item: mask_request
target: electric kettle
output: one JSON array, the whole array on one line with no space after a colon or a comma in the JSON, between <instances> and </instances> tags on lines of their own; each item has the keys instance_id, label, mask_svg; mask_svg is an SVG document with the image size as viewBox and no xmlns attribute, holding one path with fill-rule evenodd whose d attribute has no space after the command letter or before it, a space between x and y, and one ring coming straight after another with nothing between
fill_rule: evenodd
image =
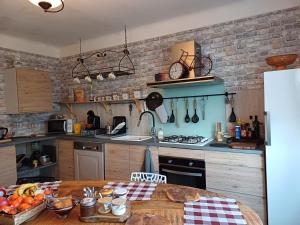
<instances>
[{"instance_id":1,"label":"electric kettle","mask_svg":"<svg viewBox=\"0 0 300 225\"><path fill-rule=\"evenodd\" d=\"M4 127L0 127L0 140L4 139L4 138L7 134L8 133L8 129Z\"/></svg>"}]
</instances>

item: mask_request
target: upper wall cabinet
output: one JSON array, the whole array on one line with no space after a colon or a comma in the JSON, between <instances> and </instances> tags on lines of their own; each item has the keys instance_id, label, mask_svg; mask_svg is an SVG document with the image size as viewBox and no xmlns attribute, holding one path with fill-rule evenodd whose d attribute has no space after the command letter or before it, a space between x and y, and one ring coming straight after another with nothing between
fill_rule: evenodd
<instances>
[{"instance_id":1,"label":"upper wall cabinet","mask_svg":"<svg viewBox=\"0 0 300 225\"><path fill-rule=\"evenodd\" d=\"M11 114L24 113L50 112L52 111L52 87L50 78L47 72L29 69L10 69L6 71L4 76L5 86L5 104L7 108L7 113Z\"/></svg>"}]
</instances>

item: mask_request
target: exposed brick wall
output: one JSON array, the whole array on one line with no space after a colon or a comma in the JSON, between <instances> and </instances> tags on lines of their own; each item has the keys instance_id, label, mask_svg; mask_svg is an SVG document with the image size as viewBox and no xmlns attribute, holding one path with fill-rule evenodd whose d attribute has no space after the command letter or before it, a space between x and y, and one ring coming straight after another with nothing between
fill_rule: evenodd
<instances>
[{"instance_id":1,"label":"exposed brick wall","mask_svg":"<svg viewBox=\"0 0 300 225\"><path fill-rule=\"evenodd\" d=\"M131 76L121 77L114 81L109 81L95 82L95 86L94 94L99 95L111 94L114 92L119 92L146 88L146 83L154 80L154 74L163 71L167 71L170 64L168 60L169 47L175 43L194 39L201 45L203 54L209 54L212 58L214 63L212 73L213 74L224 79L226 90L233 91L246 88L251 89L258 89L263 87L263 72L273 69L265 63L266 56L281 54L292 53L296 53L300 55L300 7L297 7L243 19L237 20L215 25L150 39L128 44L129 48L136 70L136 74ZM76 86L72 82L70 74L72 66L76 61L77 56L62 58L62 70L65 75L66 81L71 89ZM299 58L290 68L295 68L300 66ZM120 50L122 45L111 48ZM71 91L64 92L71 95Z\"/></svg>"},{"instance_id":2,"label":"exposed brick wall","mask_svg":"<svg viewBox=\"0 0 300 225\"><path fill-rule=\"evenodd\" d=\"M224 79L226 89L230 91L234 91L242 89L263 89L263 72L270 70L272 68L265 63L265 58L270 55L290 53L296 53L300 55L300 7L282 10L266 14L200 28L140 41L129 44L129 48L136 70L136 74L117 78L115 81L94 82L94 95L109 95L116 92L120 93L140 89L146 89L146 83L154 80L154 74L163 71L167 71L170 64L168 60L169 54L169 47L175 43L194 39L201 45L202 53L211 55L214 63L212 74ZM11 67L13 60L17 62L16 66L36 68L48 71L51 75L54 85L54 89L53 93L55 101L65 98L71 97L73 94L72 89L78 86L72 82L71 71L77 56L66 57L59 59L5 49L0 48L0 112L5 112L5 107L3 103L3 69ZM21 126L20 133L25 134L30 128L30 124L35 121L38 123L47 119L48 114L35 114L12 116L1 114L0 121L1 126L8 126L11 128L15 126L17 121L24 122ZM91 62L91 66L96 65L105 65L111 63L112 57L107 61L97 61ZM289 68L300 67L300 59ZM123 45L112 47L111 49L120 50ZM85 82L83 85L89 91L88 85Z\"/></svg>"},{"instance_id":3,"label":"exposed brick wall","mask_svg":"<svg viewBox=\"0 0 300 225\"><path fill-rule=\"evenodd\" d=\"M63 84L60 79L60 74L59 59L33 54L6 49L0 47L0 126L6 127L10 128L10 131L16 132L16 135L27 135L31 133L44 132L45 128L45 124L44 121L48 120L49 113L22 114L18 115L9 115L5 114L6 110L6 107L4 103L4 95L6 94L4 90L4 86L3 75L6 69L14 67L19 68L31 68L45 71L49 72L52 81L53 89L53 97L54 101L60 101L61 91ZM55 111L59 110L58 106L54 105Z\"/></svg>"}]
</instances>

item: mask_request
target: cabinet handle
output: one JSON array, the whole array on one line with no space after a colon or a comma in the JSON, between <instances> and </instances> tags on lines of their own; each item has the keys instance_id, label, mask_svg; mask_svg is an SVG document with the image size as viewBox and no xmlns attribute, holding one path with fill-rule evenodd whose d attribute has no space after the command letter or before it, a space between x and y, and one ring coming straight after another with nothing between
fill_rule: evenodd
<instances>
[{"instance_id":1,"label":"cabinet handle","mask_svg":"<svg viewBox=\"0 0 300 225\"><path fill-rule=\"evenodd\" d=\"M202 177L202 173L192 173L177 171L166 169L163 168L162 171L168 173L176 174L180 175L191 176Z\"/></svg>"},{"instance_id":2,"label":"cabinet handle","mask_svg":"<svg viewBox=\"0 0 300 225\"><path fill-rule=\"evenodd\" d=\"M271 136L270 121L270 112L264 112L265 120L265 145L267 146L271 146Z\"/></svg>"}]
</instances>

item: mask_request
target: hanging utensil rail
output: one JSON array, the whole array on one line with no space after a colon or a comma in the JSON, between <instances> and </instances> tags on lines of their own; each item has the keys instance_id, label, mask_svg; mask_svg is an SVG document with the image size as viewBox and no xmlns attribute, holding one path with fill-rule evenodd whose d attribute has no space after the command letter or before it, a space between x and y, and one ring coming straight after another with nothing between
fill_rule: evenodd
<instances>
[{"instance_id":1,"label":"hanging utensil rail","mask_svg":"<svg viewBox=\"0 0 300 225\"><path fill-rule=\"evenodd\" d=\"M236 95L236 93L234 92L224 92L226 93L214 94L198 95L185 96L171 97L164 97L162 98L163 100L168 99L178 99L193 98L206 97L204 98L219 96L224 96L226 97ZM146 100L144 99L138 99L141 100Z\"/></svg>"}]
</instances>

